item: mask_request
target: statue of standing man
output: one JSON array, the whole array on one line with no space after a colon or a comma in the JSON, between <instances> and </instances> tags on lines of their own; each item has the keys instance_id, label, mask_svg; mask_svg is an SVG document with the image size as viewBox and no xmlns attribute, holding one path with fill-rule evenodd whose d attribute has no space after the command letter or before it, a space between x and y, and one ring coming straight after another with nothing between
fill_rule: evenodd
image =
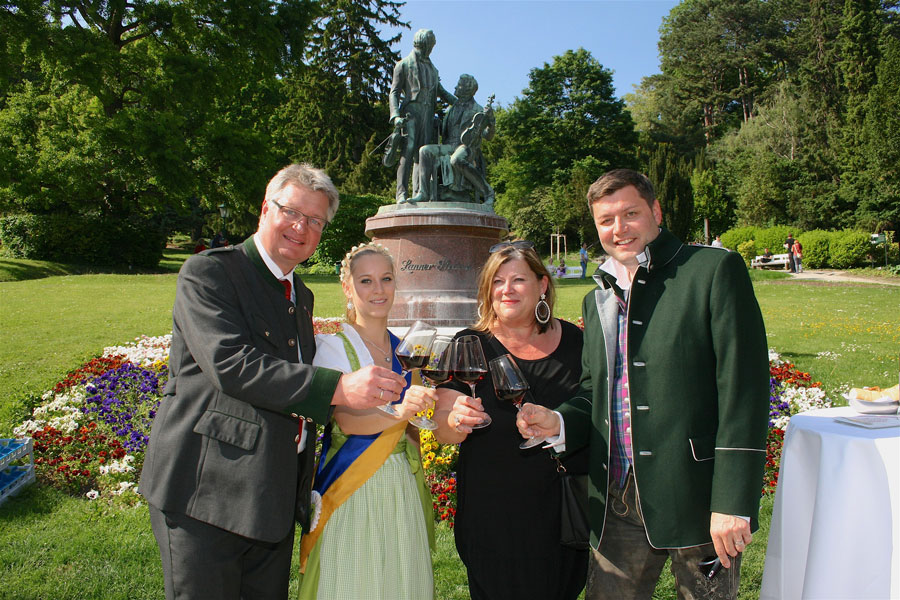
<instances>
[{"instance_id":1,"label":"statue of standing man","mask_svg":"<svg viewBox=\"0 0 900 600\"><path fill-rule=\"evenodd\" d=\"M395 65L390 93L390 117L395 130L385 158L385 164L392 164L391 155L402 149L397 172L396 199L398 204L409 202L408 186L411 174L414 181L413 195L418 192L418 162L419 148L424 145L436 143L434 138L436 106L438 97L450 103L456 102L456 97L441 86L437 68L432 63L429 56L435 44L435 37L432 30L420 29L414 36L412 52Z\"/></svg>"}]
</instances>

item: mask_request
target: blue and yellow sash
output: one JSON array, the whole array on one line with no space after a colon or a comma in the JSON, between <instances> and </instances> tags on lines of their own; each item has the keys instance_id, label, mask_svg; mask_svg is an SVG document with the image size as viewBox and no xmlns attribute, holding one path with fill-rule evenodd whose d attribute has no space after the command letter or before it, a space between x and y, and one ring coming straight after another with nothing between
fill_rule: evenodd
<instances>
[{"instance_id":1,"label":"blue and yellow sash","mask_svg":"<svg viewBox=\"0 0 900 600\"><path fill-rule=\"evenodd\" d=\"M402 421L378 434L362 435L345 435L339 430L333 434L327 429L313 489L321 495L321 508L313 530L303 533L300 548L300 572L305 573L307 560L332 513L371 477L384 463L392 453L406 430L407 422ZM360 369L358 356L350 341L341 331L337 335L343 340L352 371ZM392 354L400 339L390 334ZM399 371L401 366L394 355L392 363L393 370ZM407 387L412 383L411 376L407 374ZM426 523L430 525L430 515L426 515ZM398 401L402 401L405 390Z\"/></svg>"}]
</instances>

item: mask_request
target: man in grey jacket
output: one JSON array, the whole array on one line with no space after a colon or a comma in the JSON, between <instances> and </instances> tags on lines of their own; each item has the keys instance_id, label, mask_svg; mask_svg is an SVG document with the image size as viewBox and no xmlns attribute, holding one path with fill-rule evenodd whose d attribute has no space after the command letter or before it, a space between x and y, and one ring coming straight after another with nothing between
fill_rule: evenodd
<instances>
[{"instance_id":1,"label":"man in grey jacket","mask_svg":"<svg viewBox=\"0 0 900 600\"><path fill-rule=\"evenodd\" d=\"M327 423L333 404L365 409L397 399L404 381L390 370L372 366L348 375L310 365L316 351L312 321L313 295L292 270L314 252L324 230L338 208L338 192L325 172L306 165L291 165L281 170L267 185L257 233L239 245L205 251L187 259L179 274L173 316L173 335L169 361L170 377L154 421L139 488L150 504L151 524L161 552L167 598L287 598L295 519L303 527L308 526L316 423Z\"/></svg>"}]
</instances>

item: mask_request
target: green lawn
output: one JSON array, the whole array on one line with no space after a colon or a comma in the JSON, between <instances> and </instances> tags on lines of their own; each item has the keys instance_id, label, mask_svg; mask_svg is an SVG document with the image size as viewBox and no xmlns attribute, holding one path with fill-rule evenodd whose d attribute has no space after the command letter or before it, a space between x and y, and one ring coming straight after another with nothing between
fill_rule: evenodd
<instances>
[{"instance_id":1,"label":"green lawn","mask_svg":"<svg viewBox=\"0 0 900 600\"><path fill-rule=\"evenodd\" d=\"M65 374L107 346L126 342L142 334L157 335L169 332L175 285L175 274L95 274L54 276L48 271L29 280L0 282L0 437L9 437L12 427L25 416L28 395L39 395ZM105 510L85 500L33 485L0 509L0 598L163 598L161 569L145 509ZM780 273L752 274L766 323L770 345L833 390L846 385L890 385L896 382L900 341L900 287L789 281ZM438 599L466 599L465 574L454 550L452 531L441 525L434 557ZM741 599L758 597L772 502L764 498L761 529L745 560ZM317 316L338 316L343 312L343 298L335 276L304 276L317 297ZM563 280L559 286L558 315L574 320L579 316L581 300L592 284L578 280ZM48 265L21 265L0 261L0 275L20 269L49 269ZM675 598L664 583L656 598ZM174 256L174 269L181 257Z\"/></svg>"}]
</instances>

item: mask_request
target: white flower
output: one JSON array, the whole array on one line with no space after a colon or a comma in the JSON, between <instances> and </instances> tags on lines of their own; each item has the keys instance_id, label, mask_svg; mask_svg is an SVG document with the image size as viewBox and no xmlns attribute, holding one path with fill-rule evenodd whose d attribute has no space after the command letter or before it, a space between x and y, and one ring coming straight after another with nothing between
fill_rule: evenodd
<instances>
[{"instance_id":1,"label":"white flower","mask_svg":"<svg viewBox=\"0 0 900 600\"><path fill-rule=\"evenodd\" d=\"M121 495L126 492L133 491L136 486L133 482L124 481L119 483L117 488L111 492L116 495Z\"/></svg>"},{"instance_id":2,"label":"white flower","mask_svg":"<svg viewBox=\"0 0 900 600\"><path fill-rule=\"evenodd\" d=\"M768 351L769 362L778 366L784 363L777 351L771 348Z\"/></svg>"},{"instance_id":3,"label":"white flower","mask_svg":"<svg viewBox=\"0 0 900 600\"><path fill-rule=\"evenodd\" d=\"M136 339L136 343L119 346L113 346L104 348L103 356L108 358L114 356L124 356L126 360L138 365L147 366L157 362L164 362L168 360L172 334L154 337L142 336Z\"/></svg>"},{"instance_id":4,"label":"white flower","mask_svg":"<svg viewBox=\"0 0 900 600\"><path fill-rule=\"evenodd\" d=\"M100 494L97 490L91 489L85 494L88 499L93 500L97 499L100 495Z\"/></svg>"},{"instance_id":5,"label":"white flower","mask_svg":"<svg viewBox=\"0 0 900 600\"><path fill-rule=\"evenodd\" d=\"M317 491L313 490L311 493L311 502L312 516L310 522L310 531L314 531L316 529L322 510L322 497Z\"/></svg>"}]
</instances>

